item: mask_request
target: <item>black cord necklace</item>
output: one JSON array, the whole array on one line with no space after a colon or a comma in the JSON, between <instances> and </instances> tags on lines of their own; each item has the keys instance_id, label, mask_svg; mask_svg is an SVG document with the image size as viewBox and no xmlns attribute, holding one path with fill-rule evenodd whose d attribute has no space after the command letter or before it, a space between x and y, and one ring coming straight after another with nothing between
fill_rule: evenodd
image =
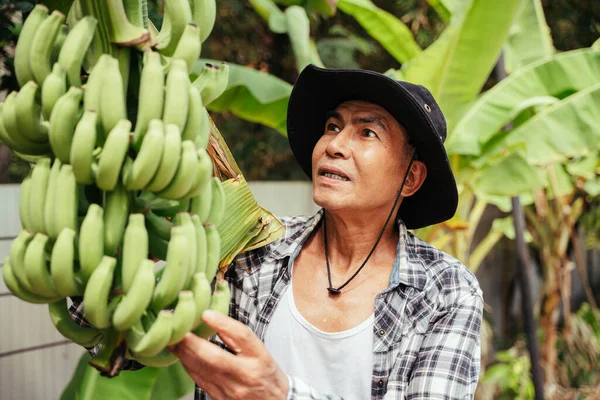
<instances>
[{"instance_id":1,"label":"black cord necklace","mask_svg":"<svg viewBox=\"0 0 600 400\"><path fill-rule=\"evenodd\" d=\"M327 270L329 285L327 289L331 295L337 295L341 294L341 290L347 285L356 277L366 264L378 245L389 222L400 198L400 196L415 157L415 154L413 153L401 185L392 208L378 237L373 247L364 261L357 271L343 284L336 289L332 285L330 267L328 252L328 246L326 224L326 220L325 209L323 212L324 246L326 259Z\"/></svg>"}]
</instances>

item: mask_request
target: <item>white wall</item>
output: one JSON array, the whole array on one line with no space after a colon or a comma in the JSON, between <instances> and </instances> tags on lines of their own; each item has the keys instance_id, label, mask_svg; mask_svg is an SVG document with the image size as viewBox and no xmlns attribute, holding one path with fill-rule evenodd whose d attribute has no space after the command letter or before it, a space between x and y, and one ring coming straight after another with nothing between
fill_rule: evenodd
<instances>
[{"instance_id":1,"label":"white wall","mask_svg":"<svg viewBox=\"0 0 600 400\"><path fill-rule=\"evenodd\" d=\"M77 362L83 352L82 348L66 341L53 327L49 318L46 305L36 305L24 302L12 296L0 278L0 398L4 400L41 399L58 399L71 377ZM260 205L272 212L277 216L311 214L319 209L312 201L312 190L309 182L249 182L250 187ZM8 254L10 243L20 230L18 210L19 185L0 185L0 264Z\"/></svg>"}]
</instances>

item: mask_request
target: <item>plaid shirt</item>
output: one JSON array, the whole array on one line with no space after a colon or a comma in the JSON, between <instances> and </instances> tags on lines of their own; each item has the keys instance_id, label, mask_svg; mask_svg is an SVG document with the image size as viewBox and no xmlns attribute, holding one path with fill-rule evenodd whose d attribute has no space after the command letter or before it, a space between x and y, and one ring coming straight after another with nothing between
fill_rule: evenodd
<instances>
[{"instance_id":1,"label":"plaid shirt","mask_svg":"<svg viewBox=\"0 0 600 400\"><path fill-rule=\"evenodd\" d=\"M458 261L412 235L401 221L397 221L399 241L388 288L376 296L375 303L373 335L373 361L371 391L371 399L434 399L453 400L473 398L479 376L480 352L480 331L483 303L482 294L475 276ZM270 245L239 255L225 275L232 289L231 316L249 326L262 341L274 312L291 278L289 263L300 251L303 244L320 222L322 215L320 210L314 217L289 217L280 219L286 228L284 237ZM288 399L340 399L334 394L319 393L297 377L290 377ZM207 399L205 392L196 387L195 399ZM212 340L223 346L217 337Z\"/></svg>"}]
</instances>

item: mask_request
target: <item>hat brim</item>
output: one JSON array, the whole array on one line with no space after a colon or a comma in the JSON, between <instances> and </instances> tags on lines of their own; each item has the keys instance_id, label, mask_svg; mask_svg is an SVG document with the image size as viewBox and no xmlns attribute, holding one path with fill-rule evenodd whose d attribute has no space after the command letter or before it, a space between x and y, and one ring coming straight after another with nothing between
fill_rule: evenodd
<instances>
[{"instance_id":1,"label":"hat brim","mask_svg":"<svg viewBox=\"0 0 600 400\"><path fill-rule=\"evenodd\" d=\"M415 229L439 223L451 219L457 209L458 197L456 184L444 146L441 133L437 132L427 116L425 107L416 100L405 87L387 76L366 70L325 69L309 65L300 74L291 93L287 113L287 128L288 138L293 154L308 177L312 180L312 151L323 133L327 114L345 101L360 100L371 102L384 108L406 129L412 144L416 147L420 160L424 162L427 168L427 176L421 188L413 195L403 199L398 215L409 229ZM431 104L436 101L431 97Z\"/></svg>"}]
</instances>

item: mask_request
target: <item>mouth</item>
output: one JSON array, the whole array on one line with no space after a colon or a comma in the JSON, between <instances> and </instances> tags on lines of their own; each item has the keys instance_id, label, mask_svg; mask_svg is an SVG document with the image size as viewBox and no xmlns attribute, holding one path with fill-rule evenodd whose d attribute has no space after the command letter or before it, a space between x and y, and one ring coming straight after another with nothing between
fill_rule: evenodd
<instances>
[{"instance_id":1,"label":"mouth","mask_svg":"<svg viewBox=\"0 0 600 400\"><path fill-rule=\"evenodd\" d=\"M331 179L341 181L350 181L350 178L342 171L336 168L326 166L319 168L319 176L322 176Z\"/></svg>"}]
</instances>

